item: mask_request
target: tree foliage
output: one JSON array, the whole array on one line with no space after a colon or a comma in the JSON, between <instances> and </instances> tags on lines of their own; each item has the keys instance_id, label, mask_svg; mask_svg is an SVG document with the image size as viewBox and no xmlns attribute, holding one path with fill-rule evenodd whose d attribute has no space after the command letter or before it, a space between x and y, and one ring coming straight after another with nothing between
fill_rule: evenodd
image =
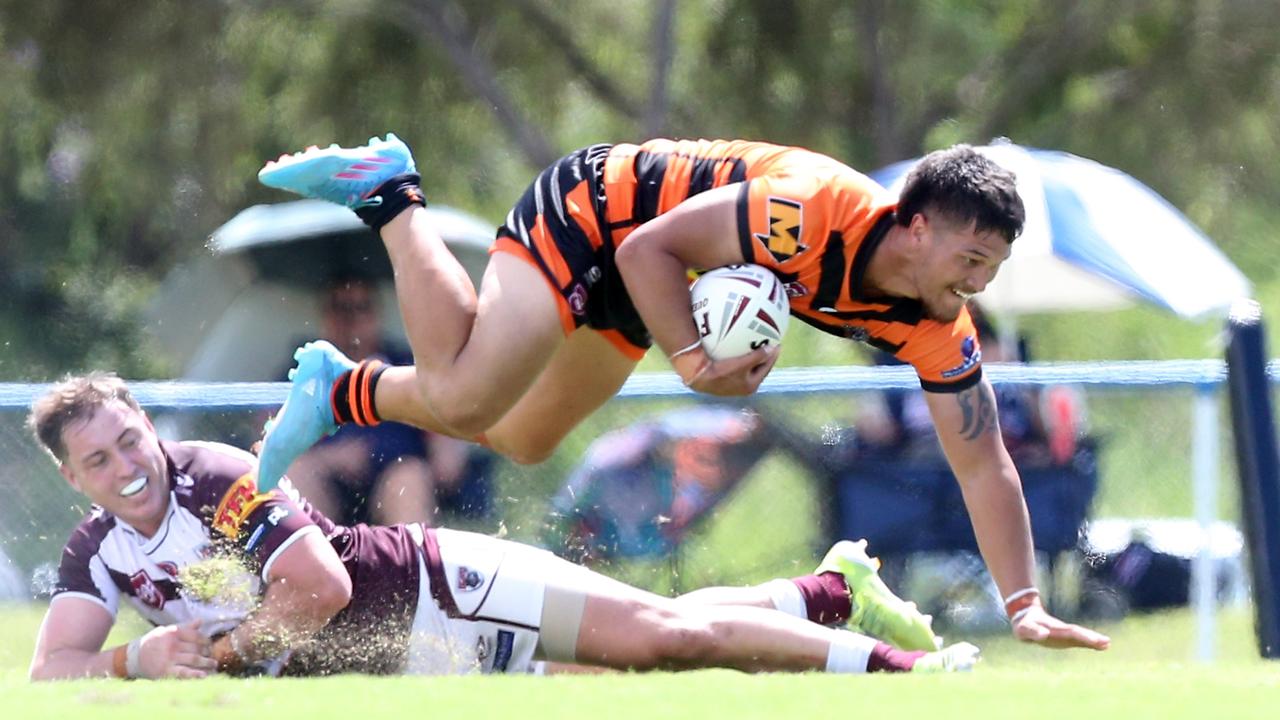
<instances>
[{"instance_id":1,"label":"tree foliage","mask_svg":"<svg viewBox=\"0 0 1280 720\"><path fill-rule=\"evenodd\" d=\"M1258 284L1276 282L1275 236L1280 220L1277 118L1280 101L1280 5L1262 0L1052 0L943 2L715 0L565 4L541 0L207 0L137 4L0 1L0 285L0 377L33 380L87 365L113 366L134 377L168 373L162 349L149 347L141 309L167 269L202 252L210 232L247 203L279 199L253 181L262 160L308 143L355 142L391 128L411 142L425 172L428 195L492 218L500 217L534 171L562 152L590 142L641 140L648 134L749 137L806 145L866 169L956 141L981 143L1001 134L1024 144L1063 149L1123 168L1186 210Z\"/></svg>"}]
</instances>

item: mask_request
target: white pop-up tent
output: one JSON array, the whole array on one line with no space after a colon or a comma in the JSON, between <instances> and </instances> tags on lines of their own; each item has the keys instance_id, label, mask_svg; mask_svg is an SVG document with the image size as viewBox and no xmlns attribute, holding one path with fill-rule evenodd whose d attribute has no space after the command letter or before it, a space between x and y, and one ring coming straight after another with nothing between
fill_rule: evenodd
<instances>
[{"instance_id":1,"label":"white pop-up tent","mask_svg":"<svg viewBox=\"0 0 1280 720\"><path fill-rule=\"evenodd\" d=\"M275 381L299 339L317 338L322 293L336 274L353 273L379 280L384 327L393 338L403 332L393 292L391 266L381 242L349 209L315 199L254 206L241 211L213 233L208 243L209 253L171 271L149 306L148 326L186 380ZM467 213L434 205L427 210L437 230L476 283L480 280L495 227Z\"/></svg>"},{"instance_id":2,"label":"white pop-up tent","mask_svg":"<svg viewBox=\"0 0 1280 720\"><path fill-rule=\"evenodd\" d=\"M1013 244L1011 257L978 300L983 308L1002 318L1037 312L1112 309L1142 300L1187 318L1224 317L1232 302L1251 293L1249 281L1199 229L1162 197L1136 179L1116 169L1064 152L1028 148L1000 139L975 149L1015 174L1027 216L1023 234ZM908 160L874 171L869 175L896 195L917 160Z\"/></svg>"}]
</instances>

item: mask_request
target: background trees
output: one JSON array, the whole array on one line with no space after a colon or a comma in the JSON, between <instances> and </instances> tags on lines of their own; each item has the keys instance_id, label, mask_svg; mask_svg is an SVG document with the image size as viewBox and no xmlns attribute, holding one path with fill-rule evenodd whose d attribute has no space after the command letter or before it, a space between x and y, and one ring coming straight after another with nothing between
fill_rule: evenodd
<instances>
[{"instance_id":1,"label":"background trees","mask_svg":"<svg viewBox=\"0 0 1280 720\"><path fill-rule=\"evenodd\" d=\"M207 234L247 203L279 199L253 181L262 160L308 142L357 142L391 128L410 141L423 168L428 196L497 220L534 172L563 151L591 142L637 140L654 135L750 137L810 146L867 169L960 140L981 143L1002 134L1024 144L1068 150L1125 169L1163 194L1207 231L1256 283L1265 306L1280 308L1275 254L1280 223L1280 152L1275 120L1280 110L1280 5L1260 0L1157 0L924 3L742 0L555 2L548 0L320 0L153 2L134 7L55 0L36 4L0 0L0 360L0 378L41 379L87 364L113 366L133 377L170 373L162 349L151 347L138 311L166 270L202 252ZM1071 318L1032 320L1052 355L1080 354ZM1210 329L1109 354L1206 354L1201 346ZM1165 321L1135 310L1102 320L1103 338Z\"/></svg>"}]
</instances>

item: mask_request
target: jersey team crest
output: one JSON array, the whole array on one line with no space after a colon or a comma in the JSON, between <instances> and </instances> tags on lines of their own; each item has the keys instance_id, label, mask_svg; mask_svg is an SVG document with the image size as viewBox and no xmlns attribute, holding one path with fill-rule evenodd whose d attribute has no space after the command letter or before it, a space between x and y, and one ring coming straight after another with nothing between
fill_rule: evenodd
<instances>
[{"instance_id":1,"label":"jersey team crest","mask_svg":"<svg viewBox=\"0 0 1280 720\"><path fill-rule=\"evenodd\" d=\"M144 569L140 570L129 577L129 581L135 596L144 604L156 610L162 610L166 600L165 595Z\"/></svg>"},{"instance_id":2,"label":"jersey team crest","mask_svg":"<svg viewBox=\"0 0 1280 720\"><path fill-rule=\"evenodd\" d=\"M800 242L803 217L803 206L798 202L785 198L770 196L768 200L769 231L767 235L756 233L756 237L765 244L776 260L783 261L806 249Z\"/></svg>"},{"instance_id":3,"label":"jersey team crest","mask_svg":"<svg viewBox=\"0 0 1280 720\"><path fill-rule=\"evenodd\" d=\"M235 481L225 494L214 515L212 524L214 529L233 540L237 539L245 522L253 511L271 497L269 493L258 493L255 480L252 474L245 474ZM277 517L276 523L283 518Z\"/></svg>"}]
</instances>

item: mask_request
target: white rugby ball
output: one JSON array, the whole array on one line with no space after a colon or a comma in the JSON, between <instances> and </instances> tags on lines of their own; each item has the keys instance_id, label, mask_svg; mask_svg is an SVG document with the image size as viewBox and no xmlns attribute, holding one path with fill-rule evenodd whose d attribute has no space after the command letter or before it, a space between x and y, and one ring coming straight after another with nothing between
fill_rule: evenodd
<instances>
[{"instance_id":1,"label":"white rugby ball","mask_svg":"<svg viewBox=\"0 0 1280 720\"><path fill-rule=\"evenodd\" d=\"M691 287L693 318L700 333L704 350L714 361L742 355L760 347L780 345L789 317L789 302L783 285L771 271L759 265L743 264L712 269L698 277Z\"/></svg>"}]
</instances>

